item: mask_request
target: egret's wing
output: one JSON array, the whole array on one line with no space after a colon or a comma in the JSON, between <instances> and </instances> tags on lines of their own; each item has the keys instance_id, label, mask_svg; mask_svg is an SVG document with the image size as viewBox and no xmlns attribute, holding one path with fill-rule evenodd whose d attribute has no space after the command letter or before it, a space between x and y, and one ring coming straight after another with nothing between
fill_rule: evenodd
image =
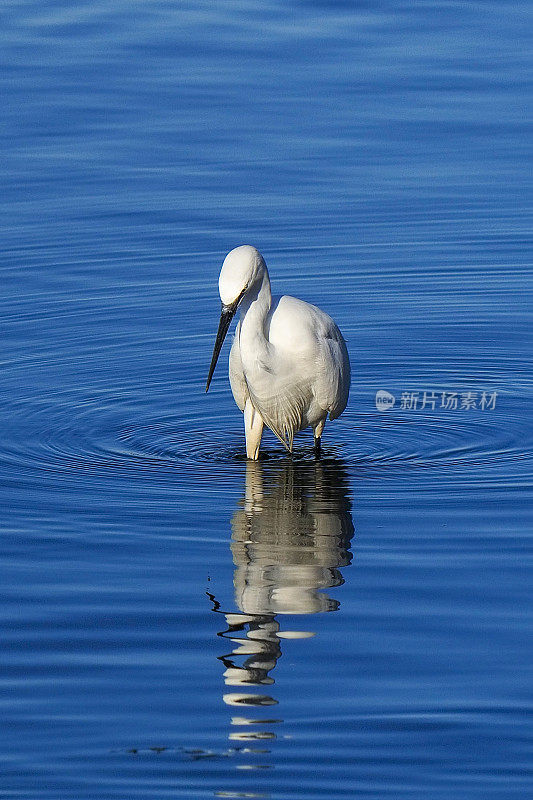
<instances>
[{"instance_id":1,"label":"egret's wing","mask_svg":"<svg viewBox=\"0 0 533 800\"><path fill-rule=\"evenodd\" d=\"M248 389L244 375L241 359L239 343L240 320L236 328L235 336L230 352L229 361L229 377L231 389L236 403L240 410L244 411L246 400L249 396Z\"/></svg>"},{"instance_id":2,"label":"egret's wing","mask_svg":"<svg viewBox=\"0 0 533 800\"><path fill-rule=\"evenodd\" d=\"M270 340L275 346L293 364L292 382L298 386L303 402L309 402L309 391L324 412L329 412L331 420L337 418L346 407L350 385L350 365L346 345L338 327L328 314L317 307L290 296L280 298L272 315L270 329Z\"/></svg>"},{"instance_id":3,"label":"egret's wing","mask_svg":"<svg viewBox=\"0 0 533 800\"><path fill-rule=\"evenodd\" d=\"M346 407L348 399L351 378L349 358L345 342L338 328L332 320L328 318L331 324L320 342L320 348L317 366L317 380L315 386L315 397L322 408L329 413L330 419L335 419L340 416Z\"/></svg>"}]
</instances>

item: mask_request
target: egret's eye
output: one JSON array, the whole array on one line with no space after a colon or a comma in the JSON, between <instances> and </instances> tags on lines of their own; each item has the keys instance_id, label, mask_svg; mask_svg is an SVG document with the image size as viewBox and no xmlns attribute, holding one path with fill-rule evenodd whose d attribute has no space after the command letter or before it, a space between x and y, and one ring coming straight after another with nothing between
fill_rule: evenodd
<instances>
[{"instance_id":1,"label":"egret's eye","mask_svg":"<svg viewBox=\"0 0 533 800\"><path fill-rule=\"evenodd\" d=\"M246 293L248 289L248 283L241 292L235 302L235 307L237 307L243 298Z\"/></svg>"},{"instance_id":2,"label":"egret's eye","mask_svg":"<svg viewBox=\"0 0 533 800\"><path fill-rule=\"evenodd\" d=\"M238 306L246 293L248 289L248 283L235 300L229 305L223 307L226 311L230 311L235 312Z\"/></svg>"}]
</instances>

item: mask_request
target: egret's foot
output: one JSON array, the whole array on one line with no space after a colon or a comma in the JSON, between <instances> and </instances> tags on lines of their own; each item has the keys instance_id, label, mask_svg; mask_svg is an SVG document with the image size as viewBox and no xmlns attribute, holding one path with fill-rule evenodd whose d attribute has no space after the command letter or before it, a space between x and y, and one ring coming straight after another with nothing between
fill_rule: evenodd
<instances>
[{"instance_id":1,"label":"egret's foot","mask_svg":"<svg viewBox=\"0 0 533 800\"><path fill-rule=\"evenodd\" d=\"M315 437L314 440L314 453L316 458L320 458L321 454L321 437Z\"/></svg>"}]
</instances>

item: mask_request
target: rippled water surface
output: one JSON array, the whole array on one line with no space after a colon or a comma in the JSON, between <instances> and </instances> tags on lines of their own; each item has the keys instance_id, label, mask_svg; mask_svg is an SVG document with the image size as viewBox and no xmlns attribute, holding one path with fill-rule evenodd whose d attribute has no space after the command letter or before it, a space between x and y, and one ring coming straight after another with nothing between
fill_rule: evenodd
<instances>
[{"instance_id":1,"label":"rippled water surface","mask_svg":"<svg viewBox=\"0 0 533 800\"><path fill-rule=\"evenodd\" d=\"M220 798L450 800L525 798L531 791L530 753L531 617L531 332L529 132L526 126L529 16L526 3L177 2L14 0L4 3L0 50L2 98L1 403L0 467L2 518L0 798L35 800ZM343 418L325 427L323 459L314 461L310 432L299 437L291 460L267 432L260 463L245 462L242 423L227 384L227 344L208 396L203 393L219 311L217 276L225 252L244 241L258 246L269 264L273 288L317 303L335 317L347 340L353 371L351 399ZM379 390L395 397L393 409L375 407Z\"/></svg>"}]
</instances>

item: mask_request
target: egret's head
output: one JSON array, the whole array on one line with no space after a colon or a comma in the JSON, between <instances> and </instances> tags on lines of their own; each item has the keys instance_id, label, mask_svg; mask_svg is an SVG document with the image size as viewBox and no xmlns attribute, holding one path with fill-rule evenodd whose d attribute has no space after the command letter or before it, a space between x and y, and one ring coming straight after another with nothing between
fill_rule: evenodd
<instances>
[{"instance_id":1,"label":"egret's head","mask_svg":"<svg viewBox=\"0 0 533 800\"><path fill-rule=\"evenodd\" d=\"M227 308L236 308L248 290L256 283L263 278L265 267L264 259L257 249L249 245L242 245L229 252L223 263L219 279L219 291L223 306Z\"/></svg>"},{"instance_id":2,"label":"egret's head","mask_svg":"<svg viewBox=\"0 0 533 800\"><path fill-rule=\"evenodd\" d=\"M221 349L232 319L235 314L240 303L247 293L262 282L266 271L266 266L263 258L257 249L249 245L242 245L232 250L226 257L223 263L219 279L219 291L222 302L222 310L206 386L206 391L208 390Z\"/></svg>"}]
</instances>

